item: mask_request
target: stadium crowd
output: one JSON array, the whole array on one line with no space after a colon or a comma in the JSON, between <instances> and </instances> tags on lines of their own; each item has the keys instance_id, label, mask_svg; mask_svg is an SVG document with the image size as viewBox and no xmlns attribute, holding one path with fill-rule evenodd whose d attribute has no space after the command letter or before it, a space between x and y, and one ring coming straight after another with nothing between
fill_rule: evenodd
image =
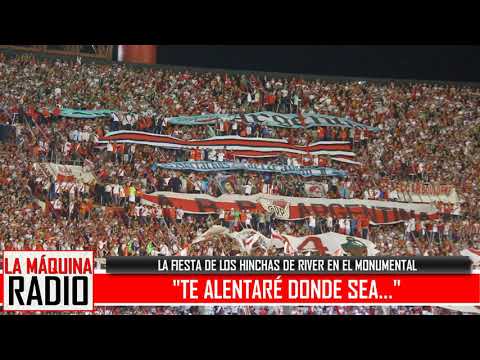
<instances>
[{"instance_id":1,"label":"stadium crowd","mask_svg":"<svg viewBox=\"0 0 480 360\"><path fill-rule=\"evenodd\" d=\"M263 316L268 315L360 315L439 315L462 315L466 312L434 306L181 306L133 307L121 306L119 307L96 307L94 311L81 313L87 315L140 315L144 316L153 315L198 315L221 315L228 316L251 315ZM1 312L2 315L22 315L22 312ZM79 313L71 313L75 316ZM42 312L41 314L50 314Z\"/></svg>"},{"instance_id":2,"label":"stadium crowd","mask_svg":"<svg viewBox=\"0 0 480 360\"><path fill-rule=\"evenodd\" d=\"M480 166L480 95L475 88L451 85L339 82L335 83L297 78L270 78L266 76L184 72L133 67L119 64L105 65L64 60L42 60L29 56L6 57L0 51L0 122L16 128L16 139L0 145L0 249L96 250L96 256L191 255L241 255L241 251L229 240L192 244L193 240L214 225L223 225L234 231L252 228L270 237L272 229L295 237L332 231L368 238L374 242L381 255L457 255L464 248L479 248L480 232L479 186ZM245 195L265 193L306 198L305 185L310 180L322 184L320 197L397 200L397 194L407 183L427 182L454 186L462 201L458 204L437 204L442 215L438 221L412 221L396 224L374 226L356 218L309 218L297 221L279 220L266 211L221 211L207 216L189 214L180 208L149 206L140 202L141 194L164 191L221 195L224 191L220 183L226 179L231 183L231 192ZM165 170L158 164L193 160L242 161L274 164L305 165L305 159L280 156L276 158L240 160L227 151L173 150L145 145L111 143L100 146L97 142L108 132L119 129L136 130L168 135L186 140L222 135L284 139L292 144L305 145L321 140L352 141L358 165L332 161L329 157L310 158L308 164L333 167L348 172L347 178L317 177L252 172L206 173ZM359 123L380 128L380 133L333 127L287 129L252 125L245 122L218 122L213 126L181 126L168 124L167 118L181 115L220 114L241 114L258 111L302 114L310 111L352 119ZM56 178L37 163L82 165L95 178L88 183ZM118 110L114 116L92 119L74 119L61 117L61 108ZM306 310L299 307L296 313L335 313L337 307L314 307ZM283 255L283 249L257 249L257 255ZM383 313L382 308L355 308L351 313ZM387 311L418 313L433 311L414 307ZM146 313L176 313L174 308L152 309ZM138 311L122 309L103 309L104 313ZM262 314L262 309L249 309L254 313Z\"/></svg>"}]
</instances>

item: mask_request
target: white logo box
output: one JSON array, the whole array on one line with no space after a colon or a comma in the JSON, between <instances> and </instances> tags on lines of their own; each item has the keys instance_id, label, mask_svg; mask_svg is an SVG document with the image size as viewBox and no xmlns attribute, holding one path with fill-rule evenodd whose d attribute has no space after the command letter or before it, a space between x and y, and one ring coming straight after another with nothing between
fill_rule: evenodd
<instances>
[{"instance_id":1,"label":"white logo box","mask_svg":"<svg viewBox=\"0 0 480 360\"><path fill-rule=\"evenodd\" d=\"M94 251L5 251L3 261L4 289L3 310L8 311L93 311L94 305L93 301Z\"/></svg>"}]
</instances>

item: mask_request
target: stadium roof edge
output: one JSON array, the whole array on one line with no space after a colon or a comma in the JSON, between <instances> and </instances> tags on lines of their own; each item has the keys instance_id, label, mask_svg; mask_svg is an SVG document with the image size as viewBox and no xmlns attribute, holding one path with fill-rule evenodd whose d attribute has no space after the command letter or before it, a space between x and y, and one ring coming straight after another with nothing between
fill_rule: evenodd
<instances>
[{"instance_id":1,"label":"stadium roof edge","mask_svg":"<svg viewBox=\"0 0 480 360\"><path fill-rule=\"evenodd\" d=\"M277 78L291 78L295 77L310 80L319 80L327 82L354 82L365 81L375 83L386 83L393 82L402 84L419 83L445 85L458 85L468 87L480 88L480 82L451 81L443 80L430 80L414 79L392 78L377 78L361 77L335 76L311 74L289 73L270 72L266 71L240 70L213 68L204 68L165 64L157 64L153 65L141 64L133 64L121 63L100 58L82 57L82 61L86 63L116 64L120 64L135 68L146 68L162 70L185 71L204 73L212 73L212 72L229 74L233 75L252 74ZM77 55L58 55L34 52L33 51L8 48L2 48L0 45L0 51L10 56L20 54L25 54L32 55L38 58L44 58L52 60L57 59L64 59L75 60Z\"/></svg>"}]
</instances>

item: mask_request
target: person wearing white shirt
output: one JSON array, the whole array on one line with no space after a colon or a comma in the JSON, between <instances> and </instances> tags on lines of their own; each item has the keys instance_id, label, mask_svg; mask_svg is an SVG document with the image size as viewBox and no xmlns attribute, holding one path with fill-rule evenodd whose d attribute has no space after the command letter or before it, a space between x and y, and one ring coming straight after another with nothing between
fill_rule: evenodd
<instances>
[{"instance_id":1,"label":"person wearing white shirt","mask_svg":"<svg viewBox=\"0 0 480 360\"><path fill-rule=\"evenodd\" d=\"M69 193L69 197L71 200L75 198L75 194L76 186L77 185L73 184L70 186Z\"/></svg>"},{"instance_id":2,"label":"person wearing white shirt","mask_svg":"<svg viewBox=\"0 0 480 360\"><path fill-rule=\"evenodd\" d=\"M449 222L447 222L444 227L444 238L450 241L452 240L450 234L450 228L451 226Z\"/></svg>"},{"instance_id":3,"label":"person wearing white shirt","mask_svg":"<svg viewBox=\"0 0 480 360\"><path fill-rule=\"evenodd\" d=\"M224 161L224 155L223 151L219 151L217 154L217 161L222 162Z\"/></svg>"},{"instance_id":4,"label":"person wearing white shirt","mask_svg":"<svg viewBox=\"0 0 480 360\"><path fill-rule=\"evenodd\" d=\"M210 161L215 161L217 157L217 153L215 149L210 149L208 153L208 157Z\"/></svg>"},{"instance_id":5,"label":"person wearing white shirt","mask_svg":"<svg viewBox=\"0 0 480 360\"><path fill-rule=\"evenodd\" d=\"M345 225L345 234L349 235L350 234L351 226L351 220L348 218L346 218L344 223Z\"/></svg>"},{"instance_id":6,"label":"person wearing white shirt","mask_svg":"<svg viewBox=\"0 0 480 360\"><path fill-rule=\"evenodd\" d=\"M90 133L86 131L82 131L80 134L80 141L88 142L88 141L90 138Z\"/></svg>"},{"instance_id":7,"label":"person wearing white shirt","mask_svg":"<svg viewBox=\"0 0 480 360\"><path fill-rule=\"evenodd\" d=\"M125 128L128 124L128 121L126 116L124 115L126 114L122 114L118 117L121 119L122 126Z\"/></svg>"},{"instance_id":8,"label":"person wearing white shirt","mask_svg":"<svg viewBox=\"0 0 480 360\"><path fill-rule=\"evenodd\" d=\"M224 120L220 119L218 122L218 124L219 132L222 133L224 132Z\"/></svg>"},{"instance_id":9,"label":"person wearing white shirt","mask_svg":"<svg viewBox=\"0 0 480 360\"><path fill-rule=\"evenodd\" d=\"M236 136L237 135L239 134L237 132L238 128L238 122L235 120L233 120L232 123L232 130Z\"/></svg>"},{"instance_id":10,"label":"person wearing white shirt","mask_svg":"<svg viewBox=\"0 0 480 360\"><path fill-rule=\"evenodd\" d=\"M246 215L245 225L247 228L251 228L251 225L252 215L248 209Z\"/></svg>"},{"instance_id":11,"label":"person wearing white shirt","mask_svg":"<svg viewBox=\"0 0 480 360\"><path fill-rule=\"evenodd\" d=\"M333 229L333 217L329 215L327 218L326 224L328 231L332 231Z\"/></svg>"},{"instance_id":12,"label":"person wearing white shirt","mask_svg":"<svg viewBox=\"0 0 480 360\"><path fill-rule=\"evenodd\" d=\"M345 219L341 218L338 223L339 223L339 233L342 234L346 234L346 228Z\"/></svg>"},{"instance_id":13,"label":"person wearing white shirt","mask_svg":"<svg viewBox=\"0 0 480 360\"><path fill-rule=\"evenodd\" d=\"M126 120L127 126L128 124L131 128L133 125L133 121L134 121L132 116L131 114L127 114L126 116Z\"/></svg>"},{"instance_id":14,"label":"person wearing white shirt","mask_svg":"<svg viewBox=\"0 0 480 360\"><path fill-rule=\"evenodd\" d=\"M71 144L68 140L64 145L63 148L63 152L64 156L67 156L70 152L72 148L72 142Z\"/></svg>"},{"instance_id":15,"label":"person wearing white shirt","mask_svg":"<svg viewBox=\"0 0 480 360\"><path fill-rule=\"evenodd\" d=\"M62 203L58 197L53 203L54 213L56 218L60 217L61 216L62 204Z\"/></svg>"},{"instance_id":16,"label":"person wearing white shirt","mask_svg":"<svg viewBox=\"0 0 480 360\"><path fill-rule=\"evenodd\" d=\"M365 189L363 195L365 200L368 200L370 196L369 191L370 190Z\"/></svg>"},{"instance_id":17,"label":"person wearing white shirt","mask_svg":"<svg viewBox=\"0 0 480 360\"><path fill-rule=\"evenodd\" d=\"M181 223L184 215L184 210L181 208L177 208L176 211L176 217L177 223Z\"/></svg>"},{"instance_id":18,"label":"person wearing white shirt","mask_svg":"<svg viewBox=\"0 0 480 360\"><path fill-rule=\"evenodd\" d=\"M219 212L219 216L220 224L223 226L225 226L225 211L222 207L222 210L221 208Z\"/></svg>"},{"instance_id":19,"label":"person wearing white shirt","mask_svg":"<svg viewBox=\"0 0 480 360\"><path fill-rule=\"evenodd\" d=\"M314 235L316 224L316 220L314 216L312 215L310 215L308 219L309 227L312 235L313 233Z\"/></svg>"},{"instance_id":20,"label":"person wearing white shirt","mask_svg":"<svg viewBox=\"0 0 480 360\"><path fill-rule=\"evenodd\" d=\"M150 222L148 220L149 218L151 213L149 208L145 206L142 206L140 216L141 222L142 224L146 224Z\"/></svg>"},{"instance_id":21,"label":"person wearing white shirt","mask_svg":"<svg viewBox=\"0 0 480 360\"><path fill-rule=\"evenodd\" d=\"M74 203L73 201L70 201L69 206L68 213L69 221L72 218L75 204Z\"/></svg>"},{"instance_id":22,"label":"person wearing white shirt","mask_svg":"<svg viewBox=\"0 0 480 360\"><path fill-rule=\"evenodd\" d=\"M112 113L112 130L115 131L119 129L120 120L116 113Z\"/></svg>"},{"instance_id":23,"label":"person wearing white shirt","mask_svg":"<svg viewBox=\"0 0 480 360\"><path fill-rule=\"evenodd\" d=\"M111 200L112 192L112 186L111 184L107 184L105 187L105 202L106 204L110 204Z\"/></svg>"},{"instance_id":24,"label":"person wearing white shirt","mask_svg":"<svg viewBox=\"0 0 480 360\"><path fill-rule=\"evenodd\" d=\"M119 200L120 204L124 205L127 196L125 190L124 186L121 186L120 184L119 195Z\"/></svg>"},{"instance_id":25,"label":"person wearing white shirt","mask_svg":"<svg viewBox=\"0 0 480 360\"><path fill-rule=\"evenodd\" d=\"M117 184L113 184L112 186L111 184L111 190L113 202L116 205L118 205L119 201L120 187L121 186Z\"/></svg>"},{"instance_id":26,"label":"person wearing white shirt","mask_svg":"<svg viewBox=\"0 0 480 360\"><path fill-rule=\"evenodd\" d=\"M433 240L437 242L439 241L439 236L438 223L436 221L433 223L432 230Z\"/></svg>"},{"instance_id":27,"label":"person wearing white shirt","mask_svg":"<svg viewBox=\"0 0 480 360\"><path fill-rule=\"evenodd\" d=\"M250 182L250 180L245 186L245 195L251 195L252 187L252 186Z\"/></svg>"},{"instance_id":28,"label":"person wearing white shirt","mask_svg":"<svg viewBox=\"0 0 480 360\"><path fill-rule=\"evenodd\" d=\"M410 241L411 235L415 230L415 218L411 217L406 224L406 238L407 242L409 239Z\"/></svg>"},{"instance_id":29,"label":"person wearing white shirt","mask_svg":"<svg viewBox=\"0 0 480 360\"><path fill-rule=\"evenodd\" d=\"M163 209L161 207L157 207L156 210L156 218L158 223L164 223L163 216Z\"/></svg>"},{"instance_id":30,"label":"person wearing white shirt","mask_svg":"<svg viewBox=\"0 0 480 360\"><path fill-rule=\"evenodd\" d=\"M165 243L163 243L160 248L159 254L165 256L170 256L171 254L171 253L168 247Z\"/></svg>"},{"instance_id":31,"label":"person wearing white shirt","mask_svg":"<svg viewBox=\"0 0 480 360\"><path fill-rule=\"evenodd\" d=\"M389 199L395 201L399 200L398 199L398 193L396 189L393 189L393 190L389 192Z\"/></svg>"},{"instance_id":32,"label":"person wearing white shirt","mask_svg":"<svg viewBox=\"0 0 480 360\"><path fill-rule=\"evenodd\" d=\"M134 209L134 215L137 220L139 220L140 216L140 211L141 213L142 206L137 204Z\"/></svg>"}]
</instances>

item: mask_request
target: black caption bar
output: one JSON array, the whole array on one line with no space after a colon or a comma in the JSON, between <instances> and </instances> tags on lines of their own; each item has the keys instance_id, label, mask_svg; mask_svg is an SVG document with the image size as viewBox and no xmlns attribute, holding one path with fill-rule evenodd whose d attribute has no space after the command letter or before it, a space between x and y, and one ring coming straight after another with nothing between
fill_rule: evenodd
<instances>
[{"instance_id":1,"label":"black caption bar","mask_svg":"<svg viewBox=\"0 0 480 360\"><path fill-rule=\"evenodd\" d=\"M106 258L106 272L112 274L207 274L220 273L225 274L229 273L234 274L308 274L331 273L339 274L354 273L371 273L388 274L395 273L448 274L471 274L471 260L467 257L460 256L432 257L296 257L257 257L253 256L237 257L209 257L205 256L191 257L168 256L152 257L129 257L117 256Z\"/></svg>"}]
</instances>

